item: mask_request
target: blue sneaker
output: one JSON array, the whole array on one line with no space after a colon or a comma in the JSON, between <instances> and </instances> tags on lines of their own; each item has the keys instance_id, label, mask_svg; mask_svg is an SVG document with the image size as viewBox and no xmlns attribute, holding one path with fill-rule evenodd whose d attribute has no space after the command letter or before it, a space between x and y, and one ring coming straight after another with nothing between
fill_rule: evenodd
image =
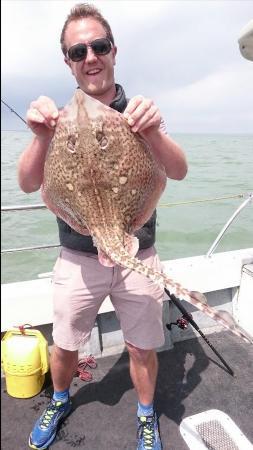
<instances>
[{"instance_id":1,"label":"blue sneaker","mask_svg":"<svg viewBox=\"0 0 253 450\"><path fill-rule=\"evenodd\" d=\"M30 448L40 450L47 449L48 447L53 441L56 435L58 426L61 421L70 413L72 405L70 399L66 402L56 401L52 399L47 407L35 424L29 438L29 444Z\"/></svg>"},{"instance_id":2,"label":"blue sneaker","mask_svg":"<svg viewBox=\"0 0 253 450\"><path fill-rule=\"evenodd\" d=\"M155 413L151 416L144 416L138 417L138 432L137 430L138 445L137 450L162 450L162 445L160 437L159 426L158 419Z\"/></svg>"}]
</instances>

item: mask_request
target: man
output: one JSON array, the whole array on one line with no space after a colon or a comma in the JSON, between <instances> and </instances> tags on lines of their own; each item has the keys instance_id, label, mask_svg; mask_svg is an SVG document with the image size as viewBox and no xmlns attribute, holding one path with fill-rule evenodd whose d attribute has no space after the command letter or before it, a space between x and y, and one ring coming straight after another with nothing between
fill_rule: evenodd
<instances>
[{"instance_id":1,"label":"man","mask_svg":"<svg viewBox=\"0 0 253 450\"><path fill-rule=\"evenodd\" d=\"M97 252L90 237L81 236L73 230L61 219L57 218L62 249L54 269L54 318L53 329L54 347L51 357L51 371L54 388L53 399L36 423L29 438L30 447L36 449L47 449L55 437L59 422L71 412L71 402L69 396L69 388L77 366L79 346L88 340L100 306L106 295L110 296L120 322L130 359L130 375L137 394L138 450L160 450L161 446L157 418L153 407L153 403L158 367L157 355L155 349L165 343L162 324L162 307L163 289L153 284L143 276L118 266L114 269L102 266L97 260ZM133 132L139 132L150 144L157 159L164 167L169 178L181 180L186 175L187 167L185 157L181 149L162 129L160 112L152 101L139 95L127 102L123 88L115 83L114 76L115 59L117 50L109 24L94 6L83 4L74 6L66 21L61 34L61 45L65 60L76 80L79 88L89 95L123 113ZM39 189L43 180L43 170L46 154L53 136L59 112L55 104L49 97L40 97L32 103L27 113L27 122L36 136L20 157L18 169L19 183L22 190L28 193ZM147 264L160 270L160 262L153 245L155 240L155 213L137 234L141 248L137 256Z\"/></svg>"}]
</instances>

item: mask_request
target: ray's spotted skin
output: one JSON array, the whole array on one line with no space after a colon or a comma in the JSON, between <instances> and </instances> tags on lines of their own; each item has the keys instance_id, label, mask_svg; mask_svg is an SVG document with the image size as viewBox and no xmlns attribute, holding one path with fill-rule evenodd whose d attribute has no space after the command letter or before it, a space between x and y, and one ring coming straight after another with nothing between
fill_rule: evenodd
<instances>
[{"instance_id":1,"label":"ray's spotted skin","mask_svg":"<svg viewBox=\"0 0 253 450\"><path fill-rule=\"evenodd\" d=\"M157 161L148 145L139 135L132 132L123 115L85 94L81 89L77 89L70 103L61 111L53 138L46 158L42 191L43 200L49 209L79 233L91 235L98 250L99 261L106 266L120 265L140 273L166 288L179 298L187 301L229 330L248 342L253 340L235 322L231 315L218 311L207 305L204 294L189 291L162 273L154 271L135 257L138 250L138 239L133 236L134 232L143 226L151 216L166 185L166 175L164 169Z\"/></svg>"}]
</instances>

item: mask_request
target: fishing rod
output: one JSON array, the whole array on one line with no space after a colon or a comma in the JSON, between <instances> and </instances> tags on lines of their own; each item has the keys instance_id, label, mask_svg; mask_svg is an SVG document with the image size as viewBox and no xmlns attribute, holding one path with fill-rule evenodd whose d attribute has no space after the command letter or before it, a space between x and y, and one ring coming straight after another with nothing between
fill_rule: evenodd
<instances>
[{"instance_id":1,"label":"fishing rod","mask_svg":"<svg viewBox=\"0 0 253 450\"><path fill-rule=\"evenodd\" d=\"M1 102L6 106L7 106L8 109L12 112L18 117L27 125L27 123L15 110L4 101L1 99Z\"/></svg>"},{"instance_id":2,"label":"fishing rod","mask_svg":"<svg viewBox=\"0 0 253 450\"><path fill-rule=\"evenodd\" d=\"M182 329L187 329L188 325L189 322L192 326L200 335L220 360L226 368L230 374L230 375L234 376L234 372L227 363L224 359L214 347L205 335L200 329L196 322L193 319L191 314L189 314L182 304L182 303L175 295L170 293L168 289L164 288L165 291L168 296L176 307L180 310L182 314L181 318L177 319L177 322L172 322L168 324L166 324L167 330L171 330L172 326L175 325Z\"/></svg>"},{"instance_id":3,"label":"fishing rod","mask_svg":"<svg viewBox=\"0 0 253 450\"><path fill-rule=\"evenodd\" d=\"M223 358L213 346L202 331L200 329L197 324L192 317L183 306L178 298L174 294L170 294L169 290L165 288L164 290L173 303L182 313L182 317L174 323L166 324L166 326L170 331L173 325L175 325L182 329L186 329L189 322L193 327L200 335L220 360L226 368L231 375L234 376L234 372L229 366ZM1 99L2 103L9 108L9 110L15 114L27 125L27 122L12 108L4 101Z\"/></svg>"}]
</instances>

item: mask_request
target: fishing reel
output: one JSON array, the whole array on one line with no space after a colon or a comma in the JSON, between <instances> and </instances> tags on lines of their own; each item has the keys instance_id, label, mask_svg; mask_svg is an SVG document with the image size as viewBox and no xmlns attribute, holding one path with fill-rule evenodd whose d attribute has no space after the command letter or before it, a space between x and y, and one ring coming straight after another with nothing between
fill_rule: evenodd
<instances>
[{"instance_id":1,"label":"fishing reel","mask_svg":"<svg viewBox=\"0 0 253 450\"><path fill-rule=\"evenodd\" d=\"M189 324L189 315L191 319L192 317L192 315L188 313L186 314L188 315L184 315L184 313L181 318L178 318L176 322L172 322L168 324L166 324L167 329L170 331L171 331L173 325L174 325L183 330L187 329Z\"/></svg>"}]
</instances>

